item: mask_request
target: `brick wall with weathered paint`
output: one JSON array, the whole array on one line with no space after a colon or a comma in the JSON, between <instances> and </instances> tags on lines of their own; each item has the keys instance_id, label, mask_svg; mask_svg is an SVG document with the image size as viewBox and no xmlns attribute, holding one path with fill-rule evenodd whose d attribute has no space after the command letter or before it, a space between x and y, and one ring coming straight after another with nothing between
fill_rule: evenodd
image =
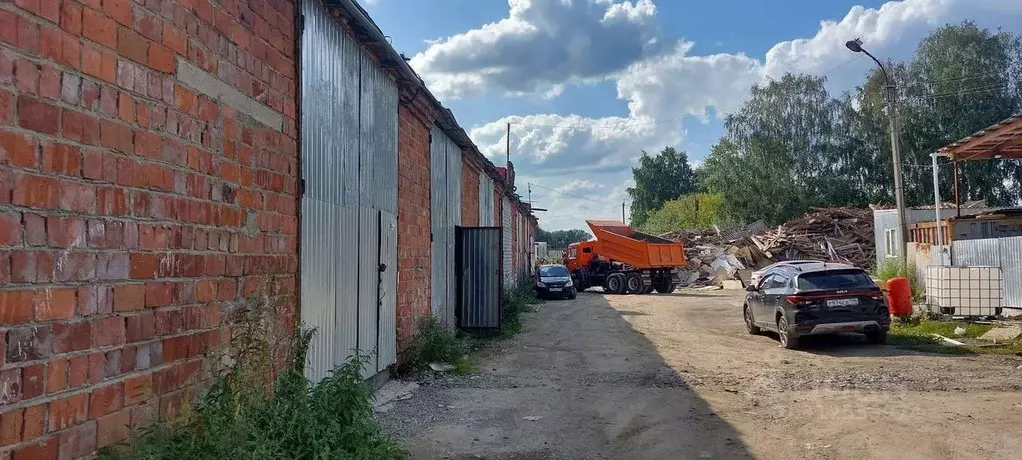
<instances>
[{"instance_id":1,"label":"brick wall with weathered paint","mask_svg":"<svg viewBox=\"0 0 1022 460\"><path fill-rule=\"evenodd\" d=\"M297 178L293 2L282 0L19 0L0 2L0 368L0 458L78 458L127 437L128 428L175 415L210 375L209 357L226 339L225 325L240 306L265 294L279 309L275 318L285 327L294 327L297 215L295 198ZM263 113L248 113L202 94L212 86L232 87L265 107ZM177 77L181 59L202 69L190 87ZM283 121L273 128L263 124L266 112Z\"/></svg>"}]
</instances>

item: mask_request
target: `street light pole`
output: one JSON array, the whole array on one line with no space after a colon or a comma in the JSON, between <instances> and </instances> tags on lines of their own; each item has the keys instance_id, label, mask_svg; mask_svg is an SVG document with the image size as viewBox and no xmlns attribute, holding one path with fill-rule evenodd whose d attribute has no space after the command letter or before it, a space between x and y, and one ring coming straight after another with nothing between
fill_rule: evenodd
<instances>
[{"instance_id":1,"label":"street light pole","mask_svg":"<svg viewBox=\"0 0 1022 460\"><path fill-rule=\"evenodd\" d=\"M889 120L893 162L893 169L895 192L895 197L899 220L900 253L899 258L904 267L907 259L907 233L906 212L904 204L900 152L900 127L898 122L896 109L897 95L897 89L895 84L880 61L861 46L862 42L859 38L846 42L846 47L853 52L863 53L870 57L879 67L885 79L885 96L887 113ZM941 212L938 207L937 212Z\"/></svg>"}]
</instances>

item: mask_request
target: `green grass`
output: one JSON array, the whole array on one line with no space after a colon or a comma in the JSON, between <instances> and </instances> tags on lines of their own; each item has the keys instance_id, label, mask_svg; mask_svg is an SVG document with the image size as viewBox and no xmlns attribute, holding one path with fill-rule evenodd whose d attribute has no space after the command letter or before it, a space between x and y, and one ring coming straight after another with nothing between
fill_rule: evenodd
<instances>
[{"instance_id":1,"label":"green grass","mask_svg":"<svg viewBox=\"0 0 1022 460\"><path fill-rule=\"evenodd\" d=\"M521 318L523 313L532 311L532 306L543 303L543 300L537 298L531 280L520 282L508 289L503 293L503 308L502 312L500 338L510 338L519 334L523 329Z\"/></svg>"},{"instance_id":2,"label":"green grass","mask_svg":"<svg viewBox=\"0 0 1022 460\"><path fill-rule=\"evenodd\" d=\"M996 346L990 345L979 346L968 339L977 339L994 326L954 321L934 321L923 319L912 323L892 324L888 339L889 344L900 348L931 353L964 355L985 354L1013 354L1022 353L1022 343L1017 342L1001 344ZM937 334L955 340L967 342L966 346L950 346L931 334ZM964 337L955 336L954 330L958 327L965 327L966 333Z\"/></svg>"},{"instance_id":3,"label":"green grass","mask_svg":"<svg viewBox=\"0 0 1022 460\"><path fill-rule=\"evenodd\" d=\"M908 279L911 287L913 300L919 300L925 298L925 288L922 283L918 278L918 273L915 264L910 262L906 265L901 264L901 262L895 259L887 259L874 271L874 275L878 278L886 282L895 277L904 277Z\"/></svg>"},{"instance_id":4,"label":"green grass","mask_svg":"<svg viewBox=\"0 0 1022 460\"><path fill-rule=\"evenodd\" d=\"M420 322L417 334L410 343L406 351L407 357L404 365L407 371L419 371L427 369L430 363L448 363L457 365L458 361L464 358L468 353L469 349L466 343L455 332L444 329L437 317L429 317Z\"/></svg>"},{"instance_id":5,"label":"green grass","mask_svg":"<svg viewBox=\"0 0 1022 460\"><path fill-rule=\"evenodd\" d=\"M369 358L355 356L322 381L312 385L303 374L311 331L301 337L299 349L290 368L269 387L262 385L266 380L242 365L238 365L214 384L187 418L173 422L161 422L139 430L128 442L102 449L100 458L106 460L172 460L343 459L402 459L408 457L397 444L381 433L373 418L372 394L363 381L361 371Z\"/></svg>"}]
</instances>

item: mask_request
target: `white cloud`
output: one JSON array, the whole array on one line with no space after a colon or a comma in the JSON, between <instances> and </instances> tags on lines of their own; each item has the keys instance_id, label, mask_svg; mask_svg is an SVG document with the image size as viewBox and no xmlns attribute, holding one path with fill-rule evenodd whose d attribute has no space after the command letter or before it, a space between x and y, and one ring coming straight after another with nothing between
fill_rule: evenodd
<instances>
[{"instance_id":1,"label":"white cloud","mask_svg":"<svg viewBox=\"0 0 1022 460\"><path fill-rule=\"evenodd\" d=\"M413 57L411 64L424 78L433 92L443 99L458 98L493 91L508 95L540 95L548 98L558 96L566 84L599 82L609 78L640 59L670 48L670 43L661 43L655 18L656 8L651 0L627 0L619 2L612 0L509 0L510 11L507 18L431 43L427 50Z\"/></svg>"},{"instance_id":2,"label":"white cloud","mask_svg":"<svg viewBox=\"0 0 1022 460\"><path fill-rule=\"evenodd\" d=\"M612 0L511 0L511 13L507 19L438 42L412 60L434 91L445 97L465 97L481 91L499 91L505 94L553 96L566 85L608 80L616 82L618 98L628 103L627 116L592 118L575 115L542 114L507 117L472 128L470 135L495 163L503 163L505 122L512 121L512 157L521 177L530 177L553 189L585 180L612 186L630 179L630 167L643 149L655 151L666 145L678 145L686 134L680 119L691 117L707 121L710 108L719 113L739 107L753 84L791 72L827 75L829 88L836 92L852 88L874 64L844 48L845 41L861 37L865 47L881 59L905 60L911 56L920 39L939 26L968 19L983 27L1022 32L1022 0L909 0L890 2L876 9L854 7L839 21L822 21L815 36L776 43L761 60L741 54L691 55L692 43L668 40L660 35L655 22L656 9L649 0L616 3ZM584 227L584 218L615 211L611 206L552 195L540 205L561 207L558 213L542 217L541 224L548 228ZM594 55L592 44L616 40L624 51L613 56ZM571 192L607 198L605 190ZM625 186L617 186L623 199Z\"/></svg>"}]
</instances>

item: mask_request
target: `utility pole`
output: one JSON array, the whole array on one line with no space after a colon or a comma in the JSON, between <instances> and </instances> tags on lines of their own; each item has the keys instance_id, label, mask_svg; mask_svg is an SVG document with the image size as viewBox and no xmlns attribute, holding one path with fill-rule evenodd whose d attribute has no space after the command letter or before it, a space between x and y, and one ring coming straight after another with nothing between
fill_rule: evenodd
<instances>
[{"instance_id":1,"label":"utility pole","mask_svg":"<svg viewBox=\"0 0 1022 460\"><path fill-rule=\"evenodd\" d=\"M904 204L900 156L900 129L897 117L896 105L897 99L897 91L896 84L890 77L882 63L875 57L862 47L861 39L847 41L845 45L850 51L857 53L864 53L874 61L880 69L885 80L886 102L887 114L890 126L893 162L893 171L896 203L899 219L900 253L899 258L902 266L906 266L907 256L908 229L906 222L906 212ZM937 214L940 210L938 205Z\"/></svg>"},{"instance_id":2,"label":"utility pole","mask_svg":"<svg viewBox=\"0 0 1022 460\"><path fill-rule=\"evenodd\" d=\"M887 77L885 69L884 74L887 79L887 109L891 133L891 138L896 206L898 210L900 234L901 253L900 257L903 267L907 262L907 252L908 230L906 219L906 211L904 203L900 154L900 127L896 111L897 89L895 83ZM937 214L939 216L940 208L938 203ZM937 223L939 232L939 217ZM937 161L934 157L934 166Z\"/></svg>"},{"instance_id":3,"label":"utility pole","mask_svg":"<svg viewBox=\"0 0 1022 460\"><path fill-rule=\"evenodd\" d=\"M622 222L624 223L628 223L626 222L625 211L625 202L623 199L621 207L622 215Z\"/></svg>"},{"instance_id":4,"label":"utility pole","mask_svg":"<svg viewBox=\"0 0 1022 460\"><path fill-rule=\"evenodd\" d=\"M506 134L506 162L508 166L510 163L510 136L511 124L509 121L506 126L507 129Z\"/></svg>"}]
</instances>

